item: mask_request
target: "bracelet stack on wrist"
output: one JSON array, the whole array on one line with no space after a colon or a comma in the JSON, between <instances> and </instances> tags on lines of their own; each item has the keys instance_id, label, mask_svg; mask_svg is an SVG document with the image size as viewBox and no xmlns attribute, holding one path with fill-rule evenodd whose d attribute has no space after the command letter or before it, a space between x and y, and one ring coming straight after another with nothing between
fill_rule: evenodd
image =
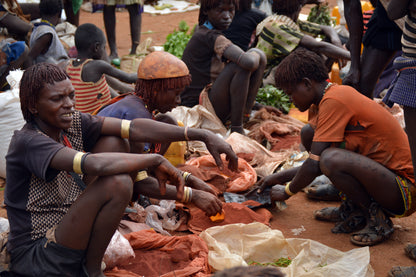
<instances>
[{"instance_id":1,"label":"bracelet stack on wrist","mask_svg":"<svg viewBox=\"0 0 416 277\"><path fill-rule=\"evenodd\" d=\"M192 189L189 187L185 186L184 189L184 193L183 197L180 202L184 203L188 203L191 202L192 198Z\"/></svg>"},{"instance_id":2,"label":"bracelet stack on wrist","mask_svg":"<svg viewBox=\"0 0 416 277\"><path fill-rule=\"evenodd\" d=\"M190 172L188 172L184 171L182 174L182 175L184 179L185 184L189 183L188 182L189 177L192 175Z\"/></svg>"}]
</instances>

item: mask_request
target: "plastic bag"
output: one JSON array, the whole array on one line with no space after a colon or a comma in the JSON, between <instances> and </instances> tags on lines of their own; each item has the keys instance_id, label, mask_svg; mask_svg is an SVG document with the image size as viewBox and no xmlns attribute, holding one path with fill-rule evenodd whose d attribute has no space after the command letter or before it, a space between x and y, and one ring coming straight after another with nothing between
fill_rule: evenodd
<instances>
[{"instance_id":1,"label":"plastic bag","mask_svg":"<svg viewBox=\"0 0 416 277\"><path fill-rule=\"evenodd\" d=\"M349 277L353 276L360 277L370 277L374 276L374 272L370 264L370 258L369 247L364 247L358 248L345 252L332 248L313 240L292 238L293 239L285 239L281 231L272 229L261 223L256 222L249 224L231 224L223 226L210 227L199 235L207 244L209 249L208 260L211 267L215 270L221 270L236 266L247 266L249 261L253 261L261 263L272 262L277 259L284 258L290 258L292 261L288 267L279 269L285 273L287 277L314 276L318 277L328 276Z\"/></svg>"},{"instance_id":2,"label":"plastic bag","mask_svg":"<svg viewBox=\"0 0 416 277\"><path fill-rule=\"evenodd\" d=\"M234 131L226 140L232 147L235 153L240 157L243 157L246 161L248 156L252 157L248 162L255 170L258 176L263 177L267 176L271 174L277 169L279 165L291 156L294 151L284 150L277 152L273 152L268 150L263 146L259 143L252 139L246 136L240 134Z\"/></svg>"},{"instance_id":3,"label":"plastic bag","mask_svg":"<svg viewBox=\"0 0 416 277\"><path fill-rule=\"evenodd\" d=\"M1 217L0 218L0 233L7 232L10 230L9 222L7 218Z\"/></svg>"},{"instance_id":4,"label":"plastic bag","mask_svg":"<svg viewBox=\"0 0 416 277\"><path fill-rule=\"evenodd\" d=\"M106 250L104 255L103 260L106 265L106 269L110 269L120 264L126 263L129 260L135 258L135 254L133 249L128 240L117 230L116 230Z\"/></svg>"},{"instance_id":5,"label":"plastic bag","mask_svg":"<svg viewBox=\"0 0 416 277\"><path fill-rule=\"evenodd\" d=\"M20 106L19 89L20 81L23 71L19 70L11 71L7 77L7 81L13 89L5 92L0 93L0 127L1 125L0 134L0 176L6 179L6 162L5 157L7 153L11 138L15 130L21 129L25 123L21 110Z\"/></svg>"},{"instance_id":6,"label":"plastic bag","mask_svg":"<svg viewBox=\"0 0 416 277\"><path fill-rule=\"evenodd\" d=\"M151 227L158 232L164 235L170 236L170 233L164 230L167 230L173 231L179 228L179 227L186 218L185 214L181 214L180 210L175 210L176 205L174 200L161 200L158 205L151 205L145 208L145 210L147 213L146 220L146 224Z\"/></svg>"}]
</instances>

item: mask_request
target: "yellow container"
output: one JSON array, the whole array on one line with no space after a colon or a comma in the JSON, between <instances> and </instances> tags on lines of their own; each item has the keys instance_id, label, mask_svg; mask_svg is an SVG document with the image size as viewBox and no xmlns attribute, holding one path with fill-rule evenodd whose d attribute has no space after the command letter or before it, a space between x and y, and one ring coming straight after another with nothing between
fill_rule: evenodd
<instances>
[{"instance_id":1,"label":"yellow container","mask_svg":"<svg viewBox=\"0 0 416 277\"><path fill-rule=\"evenodd\" d=\"M180 164L184 164L185 162L186 145L186 141L175 141L177 142L172 142L164 155L164 156L172 165L176 166ZM178 125L183 127L185 125L180 121L178 121Z\"/></svg>"},{"instance_id":2,"label":"yellow container","mask_svg":"<svg viewBox=\"0 0 416 277\"><path fill-rule=\"evenodd\" d=\"M339 73L339 67L338 63L333 63L331 72L330 74L330 78L331 82L341 85L342 85L342 80Z\"/></svg>"},{"instance_id":3,"label":"yellow container","mask_svg":"<svg viewBox=\"0 0 416 277\"><path fill-rule=\"evenodd\" d=\"M339 25L340 23L340 18L341 16L339 11L339 7L337 6L335 6L332 11L331 16L334 17L335 17L336 23L336 25Z\"/></svg>"}]
</instances>

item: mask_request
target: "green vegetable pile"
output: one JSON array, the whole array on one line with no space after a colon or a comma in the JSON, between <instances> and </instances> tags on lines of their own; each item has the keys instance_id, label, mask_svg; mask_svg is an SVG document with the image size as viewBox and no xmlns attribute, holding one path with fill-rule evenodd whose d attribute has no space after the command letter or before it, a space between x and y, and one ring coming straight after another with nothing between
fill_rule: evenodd
<instances>
[{"instance_id":1,"label":"green vegetable pile","mask_svg":"<svg viewBox=\"0 0 416 277\"><path fill-rule=\"evenodd\" d=\"M334 26L335 24L335 20L331 17L330 10L327 2L326 4L317 5L311 8L310 12L307 18L307 21L316 23L322 25Z\"/></svg>"},{"instance_id":2,"label":"green vegetable pile","mask_svg":"<svg viewBox=\"0 0 416 277\"><path fill-rule=\"evenodd\" d=\"M272 106L280 110L285 113L288 113L291 106L290 98L281 90L278 89L272 85L266 85L266 86L259 89L256 97L256 101L264 105Z\"/></svg>"},{"instance_id":3,"label":"green vegetable pile","mask_svg":"<svg viewBox=\"0 0 416 277\"><path fill-rule=\"evenodd\" d=\"M253 261L248 262L248 265L253 266L266 266L283 267L287 267L291 264L292 260L290 258L286 258L282 257L282 258L277 259L272 262L268 263L261 263Z\"/></svg>"},{"instance_id":4,"label":"green vegetable pile","mask_svg":"<svg viewBox=\"0 0 416 277\"><path fill-rule=\"evenodd\" d=\"M189 27L187 23L183 20L179 22L179 30L175 30L171 33L167 35L166 40L166 41L163 46L165 51L170 53L180 58L182 58L183 52L192 35L195 28L188 34Z\"/></svg>"}]
</instances>

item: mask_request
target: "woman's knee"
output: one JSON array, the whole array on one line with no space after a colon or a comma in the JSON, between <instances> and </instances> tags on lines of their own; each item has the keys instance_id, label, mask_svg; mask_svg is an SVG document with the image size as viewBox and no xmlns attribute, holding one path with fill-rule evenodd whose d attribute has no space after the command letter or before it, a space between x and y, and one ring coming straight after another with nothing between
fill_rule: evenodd
<instances>
[{"instance_id":1,"label":"woman's knee","mask_svg":"<svg viewBox=\"0 0 416 277\"><path fill-rule=\"evenodd\" d=\"M106 192L106 195L110 196L110 198L117 198L120 200L124 200L128 202L131 198L133 191L133 182L131 176L128 174L118 174L116 175L109 176L102 178L102 182L99 184L100 188Z\"/></svg>"},{"instance_id":2,"label":"woman's knee","mask_svg":"<svg viewBox=\"0 0 416 277\"><path fill-rule=\"evenodd\" d=\"M301 138L301 142L304 147L306 151L310 151L311 149L312 140L314 135L314 130L310 124L307 124L303 127L302 128L300 134Z\"/></svg>"},{"instance_id":3,"label":"woman's knee","mask_svg":"<svg viewBox=\"0 0 416 277\"><path fill-rule=\"evenodd\" d=\"M320 166L321 170L326 176L330 176L334 171L340 168L340 167L343 163L343 159L341 153L342 149L336 148L328 148L321 153L320 160Z\"/></svg>"},{"instance_id":4,"label":"woman's knee","mask_svg":"<svg viewBox=\"0 0 416 277\"><path fill-rule=\"evenodd\" d=\"M177 122L178 121L171 116L165 114L161 114L161 113L157 115L156 116L155 120L161 122L174 125L178 125Z\"/></svg>"},{"instance_id":5,"label":"woman's knee","mask_svg":"<svg viewBox=\"0 0 416 277\"><path fill-rule=\"evenodd\" d=\"M247 51L248 52L256 52L259 56L259 64L262 65L266 65L267 63L267 58L264 52L261 50L257 48L252 48Z\"/></svg>"},{"instance_id":6,"label":"woman's knee","mask_svg":"<svg viewBox=\"0 0 416 277\"><path fill-rule=\"evenodd\" d=\"M93 153L108 152L119 152L126 153L130 152L130 149L128 141L119 137L113 136L101 136L94 146L91 152Z\"/></svg>"}]
</instances>

